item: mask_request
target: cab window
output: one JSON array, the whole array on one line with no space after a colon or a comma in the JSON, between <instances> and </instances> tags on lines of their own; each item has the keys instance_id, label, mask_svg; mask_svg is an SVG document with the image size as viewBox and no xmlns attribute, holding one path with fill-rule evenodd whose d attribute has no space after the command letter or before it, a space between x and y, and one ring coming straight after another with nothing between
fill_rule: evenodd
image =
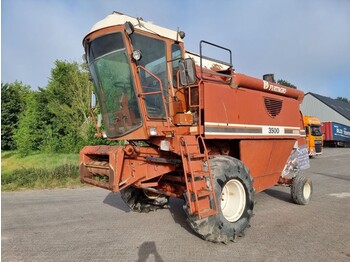
<instances>
[{"instance_id":1,"label":"cab window","mask_svg":"<svg viewBox=\"0 0 350 262\"><path fill-rule=\"evenodd\" d=\"M173 44L171 48L172 58L171 56L172 64L172 68L173 86L177 87L177 74L179 66L179 62L181 58L181 49L179 45L175 44Z\"/></svg>"},{"instance_id":2,"label":"cab window","mask_svg":"<svg viewBox=\"0 0 350 262\"><path fill-rule=\"evenodd\" d=\"M166 49L165 41L159 40L135 33L130 36L133 44L133 48L141 51L142 55L141 59L135 63L147 69L139 69L139 76L142 89L144 94L150 93L149 95L145 95L144 97L147 109L148 116L151 118L159 118L163 119L166 115L161 93L155 93L161 91L160 82L155 77L150 74L151 73L159 78L161 82L164 96L166 100L165 103L167 103L168 92L167 89L167 80Z\"/></svg>"}]
</instances>

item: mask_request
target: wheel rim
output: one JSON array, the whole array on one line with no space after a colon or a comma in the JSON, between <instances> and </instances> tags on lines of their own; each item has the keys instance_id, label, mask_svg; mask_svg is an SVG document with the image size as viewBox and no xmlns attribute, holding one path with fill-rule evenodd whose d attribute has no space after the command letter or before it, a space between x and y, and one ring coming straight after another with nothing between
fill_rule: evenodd
<instances>
[{"instance_id":1,"label":"wheel rim","mask_svg":"<svg viewBox=\"0 0 350 262\"><path fill-rule=\"evenodd\" d=\"M306 182L304 185L303 192L304 197L306 200L310 198L311 192L311 186L310 184Z\"/></svg>"},{"instance_id":2,"label":"wheel rim","mask_svg":"<svg viewBox=\"0 0 350 262\"><path fill-rule=\"evenodd\" d=\"M246 203L246 193L244 187L240 181L236 179L232 179L226 183L222 191L221 200L221 209L224 217L230 222L236 222L242 215L244 211Z\"/></svg>"},{"instance_id":3,"label":"wheel rim","mask_svg":"<svg viewBox=\"0 0 350 262\"><path fill-rule=\"evenodd\" d=\"M161 196L161 194L147 190L143 189L143 191L146 197L153 200L156 199Z\"/></svg>"}]
</instances>

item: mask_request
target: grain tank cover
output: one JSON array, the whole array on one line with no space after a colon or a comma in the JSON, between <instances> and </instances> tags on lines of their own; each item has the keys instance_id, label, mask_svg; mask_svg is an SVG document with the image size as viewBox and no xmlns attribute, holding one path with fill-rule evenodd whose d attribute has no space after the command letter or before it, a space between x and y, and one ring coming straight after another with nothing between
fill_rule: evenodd
<instances>
[{"instance_id":1,"label":"grain tank cover","mask_svg":"<svg viewBox=\"0 0 350 262\"><path fill-rule=\"evenodd\" d=\"M172 30L162 27L155 25L151 22L146 22L141 18L137 18L122 14L123 13L115 12L115 11L102 20L98 22L93 26L88 34L89 34L100 29L118 25L122 25L127 22L131 22L135 29L139 29L146 32L156 34L176 41L183 42L177 31Z\"/></svg>"}]
</instances>

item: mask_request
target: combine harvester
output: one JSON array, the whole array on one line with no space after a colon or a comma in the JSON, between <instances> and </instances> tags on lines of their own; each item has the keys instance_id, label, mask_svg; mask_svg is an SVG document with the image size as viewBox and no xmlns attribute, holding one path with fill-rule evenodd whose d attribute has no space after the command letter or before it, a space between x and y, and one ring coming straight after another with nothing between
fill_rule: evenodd
<instances>
[{"instance_id":1,"label":"combine harvester","mask_svg":"<svg viewBox=\"0 0 350 262\"><path fill-rule=\"evenodd\" d=\"M309 179L299 175L299 171L309 167L309 162L302 115L298 109L305 93L278 84L236 73L232 65L232 55L229 49L204 41L200 42L199 66L192 59L186 57L183 39L185 33L166 29L133 17L115 12L93 26L83 41L86 57L94 84L95 92L103 121L103 133L100 121L95 120L98 131L111 140L127 141L124 146L87 146L80 152L80 174L82 182L120 193L122 198L132 211L149 212L165 206L168 202L169 197L184 199L184 207L190 226L203 238L209 241L227 243L242 235L249 225L253 212L255 194L276 185L291 186L291 197L298 204L308 204L312 193L312 183ZM227 55L227 63L207 57L205 52L209 47ZM93 101L92 110L97 106Z\"/></svg>"}]
</instances>

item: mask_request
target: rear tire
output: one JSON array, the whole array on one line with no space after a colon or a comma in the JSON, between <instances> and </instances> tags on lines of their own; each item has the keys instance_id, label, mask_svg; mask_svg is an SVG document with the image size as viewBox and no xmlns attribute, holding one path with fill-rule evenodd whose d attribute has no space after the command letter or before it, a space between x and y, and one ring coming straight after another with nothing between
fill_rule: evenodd
<instances>
[{"instance_id":1,"label":"rear tire","mask_svg":"<svg viewBox=\"0 0 350 262\"><path fill-rule=\"evenodd\" d=\"M312 183L311 179L305 177L301 175L299 175L295 177L294 176L293 181L291 187L291 197L293 201L297 204L301 205L305 205L309 203L312 195L313 189Z\"/></svg>"},{"instance_id":2,"label":"rear tire","mask_svg":"<svg viewBox=\"0 0 350 262\"><path fill-rule=\"evenodd\" d=\"M235 241L238 236L243 236L246 228L250 226L249 222L252 216L254 204L254 191L251 177L248 170L241 161L229 156L217 156L209 160L212 172L215 191L218 209L218 214L199 220L196 215L188 215L188 221L194 231L200 235L205 240L213 242L221 242L226 244L230 241ZM189 210L186 204L184 208L187 214Z\"/></svg>"},{"instance_id":3,"label":"rear tire","mask_svg":"<svg viewBox=\"0 0 350 262\"><path fill-rule=\"evenodd\" d=\"M156 196L149 194L146 195L143 189L138 188L131 186L128 187L120 191L121 195L121 197L126 204L128 205L131 210L136 212L143 213L147 213L151 211L155 211L159 209L167 207L168 199L168 197L164 196Z\"/></svg>"}]
</instances>

